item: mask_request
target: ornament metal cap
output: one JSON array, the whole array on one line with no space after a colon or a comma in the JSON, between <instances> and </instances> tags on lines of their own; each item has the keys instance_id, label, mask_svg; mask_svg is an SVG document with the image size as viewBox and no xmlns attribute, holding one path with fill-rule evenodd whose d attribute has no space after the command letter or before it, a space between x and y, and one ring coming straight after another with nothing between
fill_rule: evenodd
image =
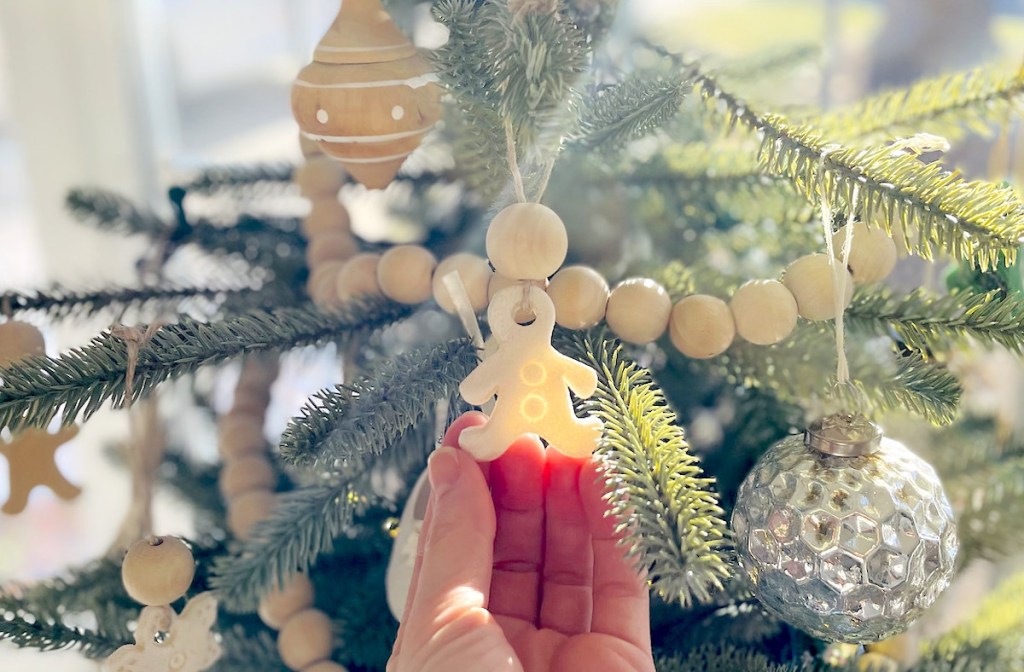
<instances>
[{"instance_id":1,"label":"ornament metal cap","mask_svg":"<svg viewBox=\"0 0 1024 672\"><path fill-rule=\"evenodd\" d=\"M845 414L841 413L824 417L811 424L804 433L804 444L824 454L841 457L856 457L869 455L878 451L881 445L882 429L861 414Z\"/></svg>"}]
</instances>

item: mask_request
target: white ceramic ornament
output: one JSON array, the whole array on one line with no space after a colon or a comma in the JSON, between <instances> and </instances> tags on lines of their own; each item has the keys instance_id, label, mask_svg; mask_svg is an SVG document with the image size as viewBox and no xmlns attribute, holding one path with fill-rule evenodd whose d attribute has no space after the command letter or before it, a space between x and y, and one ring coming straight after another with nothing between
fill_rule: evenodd
<instances>
[{"instance_id":1,"label":"white ceramic ornament","mask_svg":"<svg viewBox=\"0 0 1024 672\"><path fill-rule=\"evenodd\" d=\"M460 436L460 446L480 461L497 459L521 434L536 434L547 440L550 446L571 457L585 457L593 452L601 435L603 425L598 418L579 419L574 415L569 389L584 399L593 395L597 387L597 373L591 368L556 351L550 344L555 317L554 305L544 291L532 285L503 289L493 297L487 313L491 329L499 344L497 352L483 361L460 385L461 396L470 404L483 405L497 393L498 399L486 425L464 429ZM526 325L517 324L513 316L525 306L533 311L536 320Z\"/></svg>"},{"instance_id":2,"label":"white ceramic ornament","mask_svg":"<svg viewBox=\"0 0 1024 672\"><path fill-rule=\"evenodd\" d=\"M172 608L165 606L151 606L141 609L135 634L135 644L122 646L107 658L102 668L105 672L199 672L209 669L221 656L221 648L215 635L210 630L216 619L218 602L211 592L205 592L189 600L179 616Z\"/></svg>"}]
</instances>

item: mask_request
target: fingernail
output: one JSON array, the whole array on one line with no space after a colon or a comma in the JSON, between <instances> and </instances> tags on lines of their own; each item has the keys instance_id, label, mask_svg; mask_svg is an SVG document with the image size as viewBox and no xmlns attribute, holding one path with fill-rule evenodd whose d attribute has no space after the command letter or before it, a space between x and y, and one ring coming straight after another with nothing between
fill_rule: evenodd
<instances>
[{"instance_id":1,"label":"fingernail","mask_svg":"<svg viewBox=\"0 0 1024 672\"><path fill-rule=\"evenodd\" d=\"M428 473L431 486L434 492L440 495L450 490L459 478L460 470L459 461L455 449L449 446L441 446L433 451L428 461Z\"/></svg>"}]
</instances>

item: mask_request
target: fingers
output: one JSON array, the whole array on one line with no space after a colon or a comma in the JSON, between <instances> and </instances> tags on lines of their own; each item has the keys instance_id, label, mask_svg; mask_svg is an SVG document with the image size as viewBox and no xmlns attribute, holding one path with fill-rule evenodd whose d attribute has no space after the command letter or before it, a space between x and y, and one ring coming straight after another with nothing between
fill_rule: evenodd
<instances>
[{"instance_id":1,"label":"fingers","mask_svg":"<svg viewBox=\"0 0 1024 672\"><path fill-rule=\"evenodd\" d=\"M490 483L496 518L496 532L494 544L494 564L488 608L494 615L516 618L535 624L538 616L540 585L540 572L543 555L544 505L544 450L539 440L531 436L516 440L502 456L492 462L490 468Z\"/></svg>"},{"instance_id":2,"label":"fingers","mask_svg":"<svg viewBox=\"0 0 1024 672\"><path fill-rule=\"evenodd\" d=\"M624 548L617 543L622 536L615 533L615 518L605 515L608 507L602 498L605 482L596 460L591 459L584 464L578 477L580 496L593 540L593 618L590 631L617 637L647 651L651 645L649 619L649 594L645 583L632 562L625 559Z\"/></svg>"},{"instance_id":3,"label":"fingers","mask_svg":"<svg viewBox=\"0 0 1024 672\"><path fill-rule=\"evenodd\" d=\"M435 632L470 609L486 607L492 571L495 518L491 497L482 473L474 458L466 452L443 445L431 455L428 470L433 493L430 524L426 531L424 550L402 646L410 646L415 650Z\"/></svg>"},{"instance_id":4,"label":"fingers","mask_svg":"<svg viewBox=\"0 0 1024 672\"><path fill-rule=\"evenodd\" d=\"M567 457L554 450L548 450L546 456L546 502L545 541L542 595L538 625L571 635L589 632L591 627L593 564L593 552L587 516L582 506L578 486L581 460Z\"/></svg>"}]
</instances>

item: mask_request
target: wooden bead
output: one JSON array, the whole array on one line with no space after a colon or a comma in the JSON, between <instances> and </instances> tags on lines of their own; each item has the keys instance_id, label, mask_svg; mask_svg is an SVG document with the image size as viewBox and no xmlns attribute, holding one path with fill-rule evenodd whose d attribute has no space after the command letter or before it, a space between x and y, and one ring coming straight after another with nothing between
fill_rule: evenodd
<instances>
[{"instance_id":1,"label":"wooden bead","mask_svg":"<svg viewBox=\"0 0 1024 672\"><path fill-rule=\"evenodd\" d=\"M595 270L586 266L569 266L558 271L551 280L547 292L555 306L557 324L572 329L584 329L594 326L604 317L609 296L609 287L604 278Z\"/></svg>"},{"instance_id":2,"label":"wooden bead","mask_svg":"<svg viewBox=\"0 0 1024 672\"><path fill-rule=\"evenodd\" d=\"M266 448L267 442L263 430L263 417L254 413L230 413L221 418L218 424L218 449L223 459L233 459L246 455L263 452Z\"/></svg>"},{"instance_id":3,"label":"wooden bead","mask_svg":"<svg viewBox=\"0 0 1024 672\"><path fill-rule=\"evenodd\" d=\"M769 345L782 341L794 330L798 316L797 303L791 292L781 282L774 280L751 280L736 290L729 305L738 335L749 342L760 345Z\"/></svg>"},{"instance_id":4,"label":"wooden bead","mask_svg":"<svg viewBox=\"0 0 1024 672\"><path fill-rule=\"evenodd\" d=\"M300 230L310 241L318 236L330 233L338 233L351 234L351 221L347 208L334 196L316 198L311 203L311 208L309 212L300 224Z\"/></svg>"},{"instance_id":5,"label":"wooden bead","mask_svg":"<svg viewBox=\"0 0 1024 672\"><path fill-rule=\"evenodd\" d=\"M544 280L557 271L564 261L567 253L568 241L564 224L554 211L540 203L516 203L505 208L493 219L486 232L486 248L488 257L496 272L515 280Z\"/></svg>"},{"instance_id":6,"label":"wooden bead","mask_svg":"<svg viewBox=\"0 0 1024 672\"><path fill-rule=\"evenodd\" d=\"M441 261L435 270L433 280L433 295L439 306L448 313L455 313L456 309L442 278L452 272L457 272L463 283L474 311L480 312L488 305L488 288L492 273L489 265L485 259L469 253L458 253Z\"/></svg>"},{"instance_id":7,"label":"wooden bead","mask_svg":"<svg viewBox=\"0 0 1024 672\"><path fill-rule=\"evenodd\" d=\"M244 492L251 490L272 490L277 483L278 479L272 464L264 457L257 454L226 460L219 474L218 483L220 492L225 500L232 500Z\"/></svg>"},{"instance_id":8,"label":"wooden bead","mask_svg":"<svg viewBox=\"0 0 1024 672\"><path fill-rule=\"evenodd\" d=\"M377 271L378 285L385 296L397 302L405 304L418 304L428 300L432 293L432 276L437 264L436 257L426 248L416 245L399 245L388 250L381 256Z\"/></svg>"},{"instance_id":9,"label":"wooden bead","mask_svg":"<svg viewBox=\"0 0 1024 672\"><path fill-rule=\"evenodd\" d=\"M721 354L732 344L736 330L729 307L723 300L707 295L693 295L680 300L673 308L670 319L670 338L675 347L686 356L699 359L707 359Z\"/></svg>"},{"instance_id":10,"label":"wooden bead","mask_svg":"<svg viewBox=\"0 0 1024 672\"><path fill-rule=\"evenodd\" d=\"M236 389L232 407L232 410L237 413L258 416L265 415L265 412L271 400L269 388L253 388L241 387Z\"/></svg>"},{"instance_id":11,"label":"wooden bead","mask_svg":"<svg viewBox=\"0 0 1024 672\"><path fill-rule=\"evenodd\" d=\"M227 525L230 532L238 539L245 540L251 537L251 533L255 525L260 521L270 517L277 502L274 493L268 490L249 490L228 501Z\"/></svg>"},{"instance_id":12,"label":"wooden bead","mask_svg":"<svg viewBox=\"0 0 1024 672\"><path fill-rule=\"evenodd\" d=\"M897 263L897 250L895 241L881 228L869 228L865 223L854 223L854 233L848 263L848 267L855 282L860 283L873 283L884 279L891 273ZM834 253L837 259L842 259L842 249L846 239L847 225L839 229L833 236Z\"/></svg>"},{"instance_id":13,"label":"wooden bead","mask_svg":"<svg viewBox=\"0 0 1024 672\"><path fill-rule=\"evenodd\" d=\"M340 302L337 291L337 277L346 263L338 260L324 263L313 269L307 282L307 291L315 304L323 310L330 310L339 306Z\"/></svg>"},{"instance_id":14,"label":"wooden bead","mask_svg":"<svg viewBox=\"0 0 1024 672\"><path fill-rule=\"evenodd\" d=\"M288 579L283 588L275 589L264 596L260 601L258 609L258 614L261 620L270 628L279 629L295 614L312 606L314 602L314 587L309 578L303 573L295 573Z\"/></svg>"},{"instance_id":15,"label":"wooden bead","mask_svg":"<svg viewBox=\"0 0 1024 672\"><path fill-rule=\"evenodd\" d=\"M304 668L302 672L348 672L345 667L333 661L325 660L314 664L308 667Z\"/></svg>"},{"instance_id":16,"label":"wooden bead","mask_svg":"<svg viewBox=\"0 0 1024 672\"><path fill-rule=\"evenodd\" d=\"M277 359L262 359L253 357L246 360L240 372L236 386L236 390L268 390L279 374L279 365Z\"/></svg>"},{"instance_id":17,"label":"wooden bead","mask_svg":"<svg viewBox=\"0 0 1024 672\"><path fill-rule=\"evenodd\" d=\"M660 337L667 327L672 309L672 302L665 288L653 280L646 278L631 278L621 281L611 292L607 303L605 319L608 325L618 338L626 342L637 344L644 344L652 342Z\"/></svg>"},{"instance_id":18,"label":"wooden bead","mask_svg":"<svg viewBox=\"0 0 1024 672\"><path fill-rule=\"evenodd\" d=\"M803 256L791 263L785 271L782 283L793 295L797 303L799 315L809 320L815 321L835 318L832 269L827 255L818 253ZM847 271L846 286L843 308L849 305L852 298L853 282Z\"/></svg>"},{"instance_id":19,"label":"wooden bead","mask_svg":"<svg viewBox=\"0 0 1024 672\"><path fill-rule=\"evenodd\" d=\"M304 158L308 158L322 154L322 152L317 143L300 132L299 135L299 140L300 150Z\"/></svg>"},{"instance_id":20,"label":"wooden bead","mask_svg":"<svg viewBox=\"0 0 1024 672\"><path fill-rule=\"evenodd\" d=\"M332 623L326 614L316 609L306 609L293 615L280 630L277 641L279 653L283 662L292 670L299 671L315 663L328 659L334 649L334 639Z\"/></svg>"},{"instance_id":21,"label":"wooden bead","mask_svg":"<svg viewBox=\"0 0 1024 672\"><path fill-rule=\"evenodd\" d=\"M149 606L168 605L183 596L191 586L195 570L194 558L189 548L181 539L171 536L148 538L136 541L129 547L122 564L122 580L128 594L136 601Z\"/></svg>"},{"instance_id":22,"label":"wooden bead","mask_svg":"<svg viewBox=\"0 0 1024 672\"><path fill-rule=\"evenodd\" d=\"M342 268L337 277L337 293L340 301L344 302L367 296L379 295L381 291L377 279L377 269L381 255L373 253L361 253L349 259Z\"/></svg>"},{"instance_id":23,"label":"wooden bead","mask_svg":"<svg viewBox=\"0 0 1024 672\"><path fill-rule=\"evenodd\" d=\"M355 240L349 233L327 233L318 235L310 239L306 252L307 265L311 268L315 268L321 264L332 261L345 261L358 253L358 246Z\"/></svg>"},{"instance_id":24,"label":"wooden bead","mask_svg":"<svg viewBox=\"0 0 1024 672\"><path fill-rule=\"evenodd\" d=\"M293 178L294 182L299 186L300 192L305 198L318 199L335 196L345 181L345 173L340 164L326 156L315 156L309 158L306 163L296 169Z\"/></svg>"},{"instance_id":25,"label":"wooden bead","mask_svg":"<svg viewBox=\"0 0 1024 672\"><path fill-rule=\"evenodd\" d=\"M42 332L33 325L19 321L11 320L0 324L0 367L6 367L23 358L33 356L40 356L45 354L45 342Z\"/></svg>"}]
</instances>

